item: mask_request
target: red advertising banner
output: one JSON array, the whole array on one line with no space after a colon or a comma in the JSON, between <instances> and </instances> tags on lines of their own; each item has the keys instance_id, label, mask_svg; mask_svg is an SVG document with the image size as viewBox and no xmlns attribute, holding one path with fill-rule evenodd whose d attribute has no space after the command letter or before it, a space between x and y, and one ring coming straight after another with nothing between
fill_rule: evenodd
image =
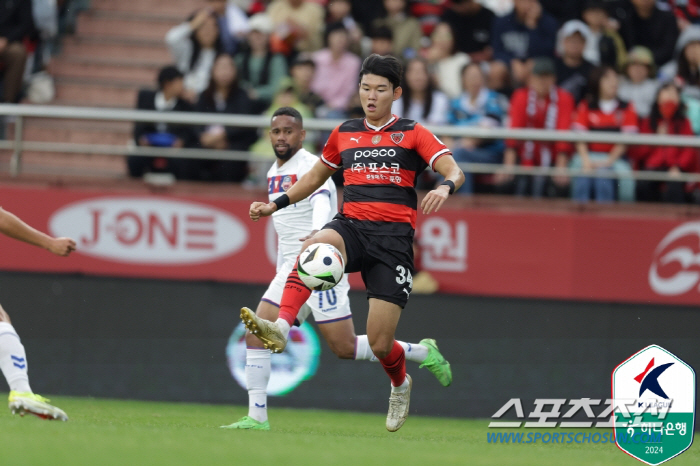
<instances>
[{"instance_id":1,"label":"red advertising banner","mask_svg":"<svg viewBox=\"0 0 700 466\"><path fill-rule=\"evenodd\" d=\"M438 279L441 292L503 296L648 303L700 304L700 221L684 221L641 216L614 216L591 213L508 212L473 208L448 207L427 217L419 213L418 234L421 244L421 265ZM5 237L0 237L0 270L94 274L98 275L235 282L268 283L274 275L276 237L270 221L252 222L246 218L250 200L212 197L203 195L177 196L89 191L58 188L0 187L1 207L16 213L32 225L57 236L70 236L78 242L78 251L69 258L59 258ZM361 286L359 273L350 279L353 286Z\"/></svg>"}]
</instances>

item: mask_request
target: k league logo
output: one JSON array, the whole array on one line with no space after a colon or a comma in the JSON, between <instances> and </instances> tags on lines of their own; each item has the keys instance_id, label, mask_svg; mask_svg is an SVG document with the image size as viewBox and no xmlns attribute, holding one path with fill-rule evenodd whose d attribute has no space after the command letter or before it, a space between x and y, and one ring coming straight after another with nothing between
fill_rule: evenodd
<instances>
[{"instance_id":1,"label":"k league logo","mask_svg":"<svg viewBox=\"0 0 700 466\"><path fill-rule=\"evenodd\" d=\"M688 449L693 441L695 410L695 372L688 364L673 354L657 345L651 345L636 353L616 367L612 375L612 398L618 402L626 400L634 400L629 409L630 418L626 419L618 414L614 424L616 443L621 450L633 457L649 465L657 465L667 461ZM623 442L623 438L637 438L641 436L656 439L652 442Z\"/></svg>"}]
</instances>

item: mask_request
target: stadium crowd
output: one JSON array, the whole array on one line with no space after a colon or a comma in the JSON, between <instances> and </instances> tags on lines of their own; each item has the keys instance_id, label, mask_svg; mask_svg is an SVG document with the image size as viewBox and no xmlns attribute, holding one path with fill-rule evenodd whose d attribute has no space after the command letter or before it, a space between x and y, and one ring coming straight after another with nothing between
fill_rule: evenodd
<instances>
[{"instance_id":1,"label":"stadium crowd","mask_svg":"<svg viewBox=\"0 0 700 466\"><path fill-rule=\"evenodd\" d=\"M165 34L173 65L163 68L157 76L157 89L144 89L138 94L137 108L164 111L190 111L264 115L281 106L293 106L305 117L344 119L363 115L357 94L357 76L363 59L372 53L392 54L404 62L403 97L394 103L394 113L425 124L691 135L700 133L700 0L395 0L192 0L192 14ZM468 175L460 194L484 191L524 195L572 198L579 202L643 201L700 202L700 186L682 182L639 182L626 178L516 176L508 169L514 165L580 168L588 172L612 170L621 176L634 170L664 171L670 174L700 172L700 153L690 148L631 146L616 144L515 141L451 138L445 141L459 162L498 164L503 168L494 175ZM265 164L275 158L265 136L254 130L216 126L198 128L160 124L135 124L134 139L139 146L229 149L254 152L261 162L229 162L132 156L128 162L130 176L139 177L148 172L169 172L182 179L264 183ZM13 101L18 91L15 76L21 45L15 38L20 1L0 0L0 64L4 69L3 101ZM318 154L327 135L311 133L304 144ZM428 188L439 180L431 173L424 173L418 187ZM51 42L50 30L43 35Z\"/></svg>"}]
</instances>

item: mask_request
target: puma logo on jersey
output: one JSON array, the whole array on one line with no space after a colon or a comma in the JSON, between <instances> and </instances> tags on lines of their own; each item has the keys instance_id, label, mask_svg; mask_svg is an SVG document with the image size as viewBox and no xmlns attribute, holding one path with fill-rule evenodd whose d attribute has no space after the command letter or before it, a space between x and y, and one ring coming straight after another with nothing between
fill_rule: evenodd
<instances>
[{"instance_id":1,"label":"puma logo on jersey","mask_svg":"<svg viewBox=\"0 0 700 466\"><path fill-rule=\"evenodd\" d=\"M359 140L360 140L362 136L360 136L356 138L351 137L350 140L354 141L359 144Z\"/></svg>"}]
</instances>

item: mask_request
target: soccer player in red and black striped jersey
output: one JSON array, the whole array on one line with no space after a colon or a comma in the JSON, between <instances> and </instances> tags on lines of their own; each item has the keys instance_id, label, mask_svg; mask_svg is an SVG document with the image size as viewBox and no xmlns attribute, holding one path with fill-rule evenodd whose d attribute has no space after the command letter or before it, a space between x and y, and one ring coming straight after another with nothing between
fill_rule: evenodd
<instances>
[{"instance_id":1,"label":"soccer player in red and black striped jersey","mask_svg":"<svg viewBox=\"0 0 700 466\"><path fill-rule=\"evenodd\" d=\"M391 431L397 431L407 418L412 378L406 374L404 350L394 337L401 311L406 304L412 288L413 258L412 247L418 204L415 188L417 176L428 166L445 177L445 181L425 196L421 203L422 213L427 214L440 208L449 195L463 183L464 176L452 157L450 150L433 134L415 121L399 118L391 114L392 103L401 96L400 78L402 74L401 64L395 57L372 54L364 61L360 75L359 93L366 118L346 121L333 130L320 159L288 192L271 203L253 202L249 214L253 221L307 198L339 168L344 167L345 184L342 207L339 214L321 230L303 244L301 251L316 243L329 243L342 253L347 273L360 272L367 289L369 304L367 334L372 351L381 362L393 385L386 427ZM284 349L288 332L299 310L312 293L300 279L295 266L287 280L277 321L272 323L243 310L240 315L247 327L271 349L278 352Z\"/></svg>"}]
</instances>

